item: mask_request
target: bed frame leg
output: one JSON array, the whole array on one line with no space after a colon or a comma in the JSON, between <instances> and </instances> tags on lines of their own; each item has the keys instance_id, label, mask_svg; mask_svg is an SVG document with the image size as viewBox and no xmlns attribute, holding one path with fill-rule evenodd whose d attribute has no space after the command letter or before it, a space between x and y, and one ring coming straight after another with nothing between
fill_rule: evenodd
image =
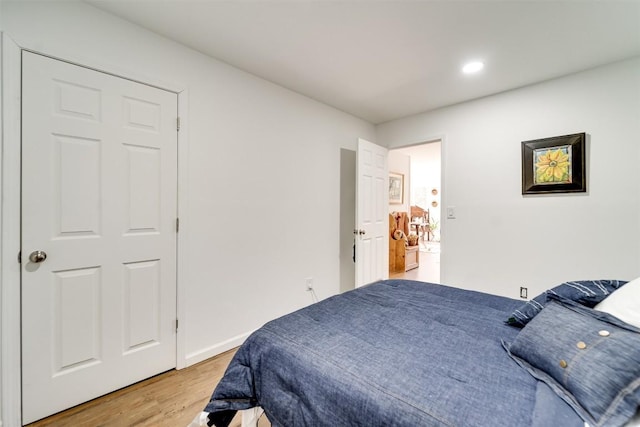
<instances>
[{"instance_id":1,"label":"bed frame leg","mask_svg":"<svg viewBox=\"0 0 640 427\"><path fill-rule=\"evenodd\" d=\"M242 427L258 427L258 421L264 412L264 411L260 406L240 411L242 415Z\"/></svg>"}]
</instances>

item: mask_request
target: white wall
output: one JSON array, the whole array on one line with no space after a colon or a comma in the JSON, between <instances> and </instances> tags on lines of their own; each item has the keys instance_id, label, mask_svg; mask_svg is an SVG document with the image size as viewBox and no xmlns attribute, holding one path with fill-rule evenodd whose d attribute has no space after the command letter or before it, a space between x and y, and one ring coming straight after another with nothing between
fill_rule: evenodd
<instances>
[{"instance_id":1,"label":"white wall","mask_svg":"<svg viewBox=\"0 0 640 427\"><path fill-rule=\"evenodd\" d=\"M640 59L619 63L474 101L382 124L377 127L379 142L391 148L419 142L429 135L441 134L445 136L443 205L456 206L457 219L444 220L441 265L444 283L517 298L519 286L527 286L531 296L565 280L600 278L630 279L640 275L640 142ZM587 132L588 194L525 197L521 196L521 141L568 134Z\"/></svg>"},{"instance_id":2,"label":"white wall","mask_svg":"<svg viewBox=\"0 0 640 427\"><path fill-rule=\"evenodd\" d=\"M311 303L311 295L306 291L304 278L312 276L318 296L323 298L339 292L339 258L340 148L355 150L358 136L375 141L375 130L371 124L243 72L82 3L70 2L23 2L2 1L3 31L23 47L138 79L188 89L188 154L186 182L179 182L181 195L187 194L187 203L181 214L181 240L186 241L186 253L180 255L185 262L178 267L185 273L186 315L180 324L185 327L187 362L195 362L225 349L239 337L275 317Z\"/></svg>"}]
</instances>

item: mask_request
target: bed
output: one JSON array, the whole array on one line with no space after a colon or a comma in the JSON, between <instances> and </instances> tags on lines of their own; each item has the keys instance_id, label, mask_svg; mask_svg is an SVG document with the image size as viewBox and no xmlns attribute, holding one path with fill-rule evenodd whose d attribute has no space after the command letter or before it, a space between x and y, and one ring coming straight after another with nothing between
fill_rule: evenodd
<instances>
[{"instance_id":1,"label":"bed","mask_svg":"<svg viewBox=\"0 0 640 427\"><path fill-rule=\"evenodd\" d=\"M616 414L582 413L571 399L559 394L555 383L535 377L528 350L517 349L522 346L520 331L531 330L535 342L534 326L541 322L540 328L554 328L544 323L546 301L529 305L544 312L528 327L520 329L530 320L522 301L440 285L404 280L384 280L325 300L268 323L252 334L237 352L203 412L206 425L227 426L237 411L261 406L273 427L286 426L548 426L583 427L588 420L592 426L623 425L635 412L640 401L640 368L632 368L631 378L622 378L627 386L621 415ZM640 364L640 354L632 353L640 330L623 323L621 331L631 333L632 356L622 363ZM577 316L583 304L559 299L548 303ZM620 325L605 323L615 338ZM611 321L606 313L598 318L598 322ZM572 369L580 368L570 359ZM614 289L625 283L616 281Z\"/></svg>"}]
</instances>

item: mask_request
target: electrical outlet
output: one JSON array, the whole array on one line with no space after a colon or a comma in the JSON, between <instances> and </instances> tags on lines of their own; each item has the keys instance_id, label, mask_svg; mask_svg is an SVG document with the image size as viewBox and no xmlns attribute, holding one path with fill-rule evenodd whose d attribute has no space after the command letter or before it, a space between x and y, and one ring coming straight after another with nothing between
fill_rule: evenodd
<instances>
[{"instance_id":1,"label":"electrical outlet","mask_svg":"<svg viewBox=\"0 0 640 427\"><path fill-rule=\"evenodd\" d=\"M528 289L525 287L520 287L520 297L524 299L526 299L528 294Z\"/></svg>"},{"instance_id":2,"label":"electrical outlet","mask_svg":"<svg viewBox=\"0 0 640 427\"><path fill-rule=\"evenodd\" d=\"M311 277L309 277L305 279L305 285L307 290L309 291L313 290L313 278Z\"/></svg>"}]
</instances>

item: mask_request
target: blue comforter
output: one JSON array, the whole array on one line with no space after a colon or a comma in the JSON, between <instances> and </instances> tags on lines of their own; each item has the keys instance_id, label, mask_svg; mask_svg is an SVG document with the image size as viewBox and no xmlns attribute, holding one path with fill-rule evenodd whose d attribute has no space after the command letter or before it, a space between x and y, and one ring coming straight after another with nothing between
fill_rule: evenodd
<instances>
[{"instance_id":1,"label":"blue comforter","mask_svg":"<svg viewBox=\"0 0 640 427\"><path fill-rule=\"evenodd\" d=\"M492 426L583 426L582 422L569 407L508 357L501 344L501 340L512 341L519 330L503 323L509 313L522 303L516 300L444 286L404 280L387 280L333 297L268 323L249 337L235 356L205 409L215 426L226 426L237 410L261 405L273 426Z\"/></svg>"}]
</instances>

